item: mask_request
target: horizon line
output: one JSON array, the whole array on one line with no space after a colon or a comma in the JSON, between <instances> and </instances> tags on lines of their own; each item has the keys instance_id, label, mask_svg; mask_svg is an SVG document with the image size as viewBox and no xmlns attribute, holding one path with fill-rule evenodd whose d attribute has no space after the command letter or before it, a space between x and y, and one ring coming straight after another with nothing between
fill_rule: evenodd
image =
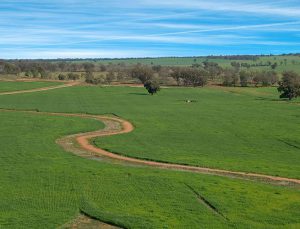
<instances>
[{"instance_id":1,"label":"horizon line","mask_svg":"<svg viewBox=\"0 0 300 229\"><path fill-rule=\"evenodd\" d=\"M137 59L150 59L177 58L193 58L214 57L223 57L244 56L286 56L293 55L297 56L300 55L299 51L294 53L289 53L271 54L273 53L267 54L221 54L215 55L217 54L207 55L197 55L177 56L155 56L135 57L115 57L117 58L111 57L96 57L78 58L74 57L58 58L60 57L54 58L0 58L0 61L13 60L116 60Z\"/></svg>"}]
</instances>

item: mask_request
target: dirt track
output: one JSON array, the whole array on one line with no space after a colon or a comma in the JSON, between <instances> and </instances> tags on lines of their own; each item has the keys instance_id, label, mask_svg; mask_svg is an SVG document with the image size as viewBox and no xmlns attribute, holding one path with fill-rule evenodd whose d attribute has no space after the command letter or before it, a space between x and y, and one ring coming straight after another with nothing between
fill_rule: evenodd
<instances>
[{"instance_id":1,"label":"dirt track","mask_svg":"<svg viewBox=\"0 0 300 229\"><path fill-rule=\"evenodd\" d=\"M81 149L85 150L94 154L94 156L98 156L132 164L139 165L155 167L159 168L177 170L186 171L209 174L213 174L221 176L225 176L242 178L247 179L261 180L269 182L283 185L292 184L296 184L300 185L300 180L288 178L271 176L262 174L240 172L217 169L184 165L167 163L145 160L123 156L118 154L112 153L100 148L98 148L90 143L91 139L98 137L109 136L119 134L123 134L128 133L134 130L133 125L129 122L123 119L103 116L95 116L85 115L82 117L97 119L105 123L106 127L104 130L100 130L93 132L85 133L71 136L79 145ZM64 141L60 141L60 144L66 149L68 148L63 143Z\"/></svg>"},{"instance_id":2,"label":"dirt track","mask_svg":"<svg viewBox=\"0 0 300 229\"><path fill-rule=\"evenodd\" d=\"M78 114L58 113L37 112L31 111L18 111L21 112L48 115L63 116L87 118L99 120L105 124L105 128L101 130L73 135L67 136L56 141L66 150L81 156L91 158L100 157L105 160L106 159L117 161L123 163L143 166L147 166L165 169L194 172L197 173L212 174L220 176L235 177L243 179L260 180L281 185L300 185L300 179L295 179L261 174L232 171L210 168L167 163L133 158L109 152L103 149L96 147L90 143L90 140L96 137L110 136L112 135L129 133L134 130L133 125L129 122L120 118L97 115ZM7 94L5 95L14 94L44 91L73 86L78 84L78 81L57 86L33 89L31 90L19 91L0 93L0 95ZM18 112L15 110L6 110L2 109L1 112Z\"/></svg>"},{"instance_id":3,"label":"dirt track","mask_svg":"<svg viewBox=\"0 0 300 229\"><path fill-rule=\"evenodd\" d=\"M10 95L14 94L29 93L42 91L46 91L56 89L68 87L74 86L80 84L77 82L70 82L60 85L56 86L52 86L40 88L38 88L26 90L15 91L5 92L0 93L0 95Z\"/></svg>"},{"instance_id":4,"label":"dirt track","mask_svg":"<svg viewBox=\"0 0 300 229\"><path fill-rule=\"evenodd\" d=\"M241 172L210 168L184 165L152 161L129 157L109 152L103 149L98 148L90 143L93 138L98 137L109 136L128 133L134 130L133 125L129 122L120 118L97 115L80 114L58 113L38 112L30 111L0 110L3 112L23 112L35 114L59 116L88 118L101 121L105 124L105 128L100 130L72 135L66 136L57 140L57 143L62 146L66 150L82 157L94 159L99 158L110 161L119 162L123 164L145 166L181 171L186 171L198 173L218 175L219 176L232 177L250 180L258 180L279 185L300 185L300 179L295 179L261 174Z\"/></svg>"}]
</instances>

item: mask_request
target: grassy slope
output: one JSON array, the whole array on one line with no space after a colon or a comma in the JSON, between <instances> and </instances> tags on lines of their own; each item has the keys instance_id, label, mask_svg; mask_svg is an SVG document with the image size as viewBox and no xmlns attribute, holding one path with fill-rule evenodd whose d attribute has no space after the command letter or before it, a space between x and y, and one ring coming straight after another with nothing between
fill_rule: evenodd
<instances>
[{"instance_id":1,"label":"grassy slope","mask_svg":"<svg viewBox=\"0 0 300 229\"><path fill-rule=\"evenodd\" d=\"M190 173L158 170L142 168L126 167L81 158L65 152L55 143L55 139L63 135L100 128L102 124L93 120L85 120L77 118L55 117L35 114L13 113L0 112L1 123L0 128L0 165L1 169L0 182L0 226L6 228L54 228L75 217L80 209L100 219L120 223L124 226L134 228L196 228L200 225L204 228L228 228L234 225L237 228L287 228L300 226L300 194L298 190L237 180ZM198 201L192 192L184 184L190 185L216 207L224 215L228 218L229 222L214 213Z\"/></svg>"},{"instance_id":2,"label":"grassy slope","mask_svg":"<svg viewBox=\"0 0 300 229\"><path fill-rule=\"evenodd\" d=\"M143 88L136 88L114 87L110 88L92 87L74 87L35 94L0 96L0 107L7 108L32 109L38 108L43 111L70 112L82 113L86 112L95 114L114 113L129 120L136 126L136 130L129 134L97 139L96 144L112 151L136 157L162 161L212 167L240 171L254 172L291 177L300 178L300 156L299 152L300 144L299 114L300 106L286 102L279 102L275 88L248 89L235 88L213 89L209 88L199 89L164 89L156 96L147 96ZM183 101L187 99L197 100L195 103L188 104Z\"/></svg>"},{"instance_id":3,"label":"grassy slope","mask_svg":"<svg viewBox=\"0 0 300 229\"><path fill-rule=\"evenodd\" d=\"M62 83L56 82L16 82L4 81L0 81L0 93L2 92L17 91L24 90L28 90L38 88L53 86L59 85Z\"/></svg>"}]
</instances>

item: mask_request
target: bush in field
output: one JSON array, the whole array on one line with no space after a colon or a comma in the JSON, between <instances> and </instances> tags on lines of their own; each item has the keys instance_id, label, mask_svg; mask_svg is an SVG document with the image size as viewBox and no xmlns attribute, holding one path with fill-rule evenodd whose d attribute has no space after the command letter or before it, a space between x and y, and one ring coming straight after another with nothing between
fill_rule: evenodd
<instances>
[{"instance_id":1,"label":"bush in field","mask_svg":"<svg viewBox=\"0 0 300 229\"><path fill-rule=\"evenodd\" d=\"M49 77L49 72L44 69L45 68L39 67L38 70L39 73L41 78L44 79L50 78Z\"/></svg>"},{"instance_id":2,"label":"bush in field","mask_svg":"<svg viewBox=\"0 0 300 229\"><path fill-rule=\"evenodd\" d=\"M172 77L176 80L178 85L182 84L181 83L181 81L184 85L185 86L195 86L193 87L200 86L202 87L207 84L208 72L203 69L199 68L186 67L184 68L175 68L171 74L171 78Z\"/></svg>"},{"instance_id":3,"label":"bush in field","mask_svg":"<svg viewBox=\"0 0 300 229\"><path fill-rule=\"evenodd\" d=\"M33 77L35 78L39 77L39 73L37 69L35 68L30 71Z\"/></svg>"},{"instance_id":4,"label":"bush in field","mask_svg":"<svg viewBox=\"0 0 300 229\"><path fill-rule=\"evenodd\" d=\"M67 78L67 76L63 74L59 74L58 77L59 80L66 80Z\"/></svg>"},{"instance_id":5,"label":"bush in field","mask_svg":"<svg viewBox=\"0 0 300 229\"><path fill-rule=\"evenodd\" d=\"M104 83L104 79L100 77L95 77L93 73L89 72L84 74L85 80L86 83L93 84L97 85L100 84Z\"/></svg>"},{"instance_id":6,"label":"bush in field","mask_svg":"<svg viewBox=\"0 0 300 229\"><path fill-rule=\"evenodd\" d=\"M95 84L95 78L93 74L91 73L86 73L85 76L85 82L91 84Z\"/></svg>"},{"instance_id":7,"label":"bush in field","mask_svg":"<svg viewBox=\"0 0 300 229\"><path fill-rule=\"evenodd\" d=\"M80 79L80 75L75 73L68 73L68 79L71 80L76 80Z\"/></svg>"},{"instance_id":8,"label":"bush in field","mask_svg":"<svg viewBox=\"0 0 300 229\"><path fill-rule=\"evenodd\" d=\"M274 71L256 71L254 74L253 81L257 87L260 83L263 86L269 86L273 85L278 82L278 74Z\"/></svg>"},{"instance_id":9,"label":"bush in field","mask_svg":"<svg viewBox=\"0 0 300 229\"><path fill-rule=\"evenodd\" d=\"M271 65L271 69L274 70L276 69L278 65L276 61L275 63Z\"/></svg>"},{"instance_id":10,"label":"bush in field","mask_svg":"<svg viewBox=\"0 0 300 229\"><path fill-rule=\"evenodd\" d=\"M10 63L5 63L3 68L2 72L6 74L19 74L21 71L19 67L14 64Z\"/></svg>"},{"instance_id":11,"label":"bush in field","mask_svg":"<svg viewBox=\"0 0 300 229\"><path fill-rule=\"evenodd\" d=\"M170 76L175 80L176 80L178 86L180 86L182 78L181 73L182 75L181 70L182 68L177 67L177 68L172 69L172 73L171 71Z\"/></svg>"},{"instance_id":12,"label":"bush in field","mask_svg":"<svg viewBox=\"0 0 300 229\"><path fill-rule=\"evenodd\" d=\"M251 83L252 78L252 74L251 72L242 70L242 71L239 72L240 83L241 87L247 87L249 83L250 81Z\"/></svg>"},{"instance_id":13,"label":"bush in field","mask_svg":"<svg viewBox=\"0 0 300 229\"><path fill-rule=\"evenodd\" d=\"M234 68L235 72L239 72L241 65L239 62L234 62L236 61L232 62L231 61L231 66Z\"/></svg>"},{"instance_id":14,"label":"bush in field","mask_svg":"<svg viewBox=\"0 0 300 229\"><path fill-rule=\"evenodd\" d=\"M299 96L300 96L300 77L297 73L293 72L284 72L283 75L282 79L279 83L278 91L281 93L280 98L287 98L290 100Z\"/></svg>"},{"instance_id":15,"label":"bush in field","mask_svg":"<svg viewBox=\"0 0 300 229\"><path fill-rule=\"evenodd\" d=\"M152 79L154 73L151 67L140 65L138 65L131 69L131 74L132 78L136 78L140 80L143 84Z\"/></svg>"},{"instance_id":16,"label":"bush in field","mask_svg":"<svg viewBox=\"0 0 300 229\"><path fill-rule=\"evenodd\" d=\"M148 81L144 83L144 87L146 88L149 93L150 94L152 95L156 93L160 90L160 86L158 82L156 81L149 81L151 80Z\"/></svg>"},{"instance_id":17,"label":"bush in field","mask_svg":"<svg viewBox=\"0 0 300 229\"><path fill-rule=\"evenodd\" d=\"M109 71L107 75L106 76L106 81L109 85L110 84L114 81L116 77L114 72L113 71Z\"/></svg>"},{"instance_id":18,"label":"bush in field","mask_svg":"<svg viewBox=\"0 0 300 229\"><path fill-rule=\"evenodd\" d=\"M93 72L95 68L95 65L93 63L87 62L85 63L82 64L82 65L86 73L87 72Z\"/></svg>"},{"instance_id":19,"label":"bush in field","mask_svg":"<svg viewBox=\"0 0 300 229\"><path fill-rule=\"evenodd\" d=\"M234 68L225 68L223 71L222 77L223 79L223 86L235 86L239 83L240 77Z\"/></svg>"},{"instance_id":20,"label":"bush in field","mask_svg":"<svg viewBox=\"0 0 300 229\"><path fill-rule=\"evenodd\" d=\"M213 79L217 76L221 74L222 70L222 68L217 64L219 63L205 61L203 62L204 70L206 70L207 71L209 76L210 76L212 80ZM199 65L195 64L194 66L196 67Z\"/></svg>"},{"instance_id":21,"label":"bush in field","mask_svg":"<svg viewBox=\"0 0 300 229\"><path fill-rule=\"evenodd\" d=\"M101 72L105 72L107 68L106 67L105 65L101 64L99 67L99 68Z\"/></svg>"},{"instance_id":22,"label":"bush in field","mask_svg":"<svg viewBox=\"0 0 300 229\"><path fill-rule=\"evenodd\" d=\"M152 65L152 70L156 72L160 72L162 68L162 66L160 65L154 65L153 67Z\"/></svg>"}]
</instances>

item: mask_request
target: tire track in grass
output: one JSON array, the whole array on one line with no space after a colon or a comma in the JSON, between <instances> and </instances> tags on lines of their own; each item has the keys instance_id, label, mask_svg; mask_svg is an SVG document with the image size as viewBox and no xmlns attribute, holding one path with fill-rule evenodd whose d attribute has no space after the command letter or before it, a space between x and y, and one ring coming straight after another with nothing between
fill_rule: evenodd
<instances>
[{"instance_id":1,"label":"tire track in grass","mask_svg":"<svg viewBox=\"0 0 300 229\"><path fill-rule=\"evenodd\" d=\"M195 195L199 201L201 203L207 207L209 209L215 214L222 218L223 220L228 221L230 220L222 213L211 203L203 196L198 193L194 188L189 185L185 183L184 183L187 188L194 194L195 194Z\"/></svg>"}]
</instances>

